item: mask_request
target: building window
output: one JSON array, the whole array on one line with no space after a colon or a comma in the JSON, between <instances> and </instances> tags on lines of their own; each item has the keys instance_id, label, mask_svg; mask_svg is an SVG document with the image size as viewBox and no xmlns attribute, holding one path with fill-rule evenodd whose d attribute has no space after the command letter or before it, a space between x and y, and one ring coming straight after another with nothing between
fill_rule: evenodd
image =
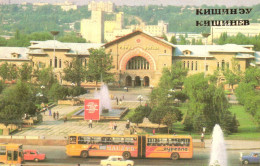
<instances>
[{"instance_id":1,"label":"building window","mask_svg":"<svg viewBox=\"0 0 260 166\"><path fill-rule=\"evenodd\" d=\"M52 59L50 59L50 67L52 67Z\"/></svg>"},{"instance_id":2,"label":"building window","mask_svg":"<svg viewBox=\"0 0 260 166\"><path fill-rule=\"evenodd\" d=\"M129 70L141 70L139 69L144 70L142 69L147 70L149 70L150 69L149 64L149 62L144 58L140 56L137 56L132 58L127 62L126 69Z\"/></svg>"},{"instance_id":3,"label":"building window","mask_svg":"<svg viewBox=\"0 0 260 166\"><path fill-rule=\"evenodd\" d=\"M225 62L226 61L222 60L222 65L221 63L222 70L225 70Z\"/></svg>"},{"instance_id":4,"label":"building window","mask_svg":"<svg viewBox=\"0 0 260 166\"><path fill-rule=\"evenodd\" d=\"M193 60L191 63L191 70L193 70Z\"/></svg>"},{"instance_id":5,"label":"building window","mask_svg":"<svg viewBox=\"0 0 260 166\"><path fill-rule=\"evenodd\" d=\"M164 50L164 53L166 53L166 50Z\"/></svg>"},{"instance_id":6,"label":"building window","mask_svg":"<svg viewBox=\"0 0 260 166\"><path fill-rule=\"evenodd\" d=\"M207 63L206 65L206 70L207 72L209 67Z\"/></svg>"},{"instance_id":7,"label":"building window","mask_svg":"<svg viewBox=\"0 0 260 166\"><path fill-rule=\"evenodd\" d=\"M217 62L217 70L219 70L219 66L220 68L219 63L219 62Z\"/></svg>"},{"instance_id":8,"label":"building window","mask_svg":"<svg viewBox=\"0 0 260 166\"><path fill-rule=\"evenodd\" d=\"M195 68L196 72L198 68L197 69L198 65L196 60Z\"/></svg>"},{"instance_id":9,"label":"building window","mask_svg":"<svg viewBox=\"0 0 260 166\"><path fill-rule=\"evenodd\" d=\"M241 67L239 63L238 66L238 71L241 71Z\"/></svg>"},{"instance_id":10,"label":"building window","mask_svg":"<svg viewBox=\"0 0 260 166\"><path fill-rule=\"evenodd\" d=\"M60 58L59 63L59 68L61 68L62 67L62 63Z\"/></svg>"},{"instance_id":11,"label":"building window","mask_svg":"<svg viewBox=\"0 0 260 166\"><path fill-rule=\"evenodd\" d=\"M227 69L229 69L229 62L227 62L226 67L227 65Z\"/></svg>"},{"instance_id":12,"label":"building window","mask_svg":"<svg viewBox=\"0 0 260 166\"><path fill-rule=\"evenodd\" d=\"M189 70L189 60L187 63L187 67Z\"/></svg>"},{"instance_id":13,"label":"building window","mask_svg":"<svg viewBox=\"0 0 260 166\"><path fill-rule=\"evenodd\" d=\"M185 60L183 63L183 68L185 68Z\"/></svg>"},{"instance_id":14,"label":"building window","mask_svg":"<svg viewBox=\"0 0 260 166\"><path fill-rule=\"evenodd\" d=\"M57 68L57 57L55 57L54 67Z\"/></svg>"}]
</instances>

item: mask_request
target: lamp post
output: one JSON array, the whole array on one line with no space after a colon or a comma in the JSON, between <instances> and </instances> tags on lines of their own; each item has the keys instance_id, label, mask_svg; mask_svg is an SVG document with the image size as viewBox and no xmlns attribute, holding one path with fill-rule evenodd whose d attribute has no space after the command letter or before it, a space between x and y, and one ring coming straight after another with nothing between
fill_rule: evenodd
<instances>
[{"instance_id":1,"label":"lamp post","mask_svg":"<svg viewBox=\"0 0 260 166\"><path fill-rule=\"evenodd\" d=\"M55 46L56 48L55 43L56 39L55 38L59 33L59 31L51 31L50 33L53 35L54 39L54 46L53 59L53 72L55 68Z\"/></svg>"},{"instance_id":2,"label":"lamp post","mask_svg":"<svg viewBox=\"0 0 260 166\"><path fill-rule=\"evenodd\" d=\"M205 39L205 49L206 51L207 39L209 35L210 37L210 33L202 33L202 35ZM205 54L204 65L204 78L206 75L206 56Z\"/></svg>"},{"instance_id":3,"label":"lamp post","mask_svg":"<svg viewBox=\"0 0 260 166\"><path fill-rule=\"evenodd\" d=\"M141 101L140 102L140 106L143 99L143 97L144 96L140 95L137 97L137 100Z\"/></svg>"}]
</instances>

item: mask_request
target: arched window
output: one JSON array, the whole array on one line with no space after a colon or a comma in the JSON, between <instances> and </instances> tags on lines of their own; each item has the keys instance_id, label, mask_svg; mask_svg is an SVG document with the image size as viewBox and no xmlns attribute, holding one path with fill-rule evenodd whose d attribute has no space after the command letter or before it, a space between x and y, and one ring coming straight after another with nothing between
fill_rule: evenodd
<instances>
[{"instance_id":1,"label":"arched window","mask_svg":"<svg viewBox=\"0 0 260 166\"><path fill-rule=\"evenodd\" d=\"M183 68L185 68L185 60L183 63Z\"/></svg>"},{"instance_id":2,"label":"arched window","mask_svg":"<svg viewBox=\"0 0 260 166\"><path fill-rule=\"evenodd\" d=\"M193 60L191 63L191 70L193 70Z\"/></svg>"},{"instance_id":3,"label":"arched window","mask_svg":"<svg viewBox=\"0 0 260 166\"><path fill-rule=\"evenodd\" d=\"M217 62L217 70L219 70L219 66L220 68L219 63L219 62Z\"/></svg>"},{"instance_id":4,"label":"arched window","mask_svg":"<svg viewBox=\"0 0 260 166\"><path fill-rule=\"evenodd\" d=\"M225 62L226 61L222 60L222 65L221 63L222 70L225 70Z\"/></svg>"},{"instance_id":5,"label":"arched window","mask_svg":"<svg viewBox=\"0 0 260 166\"><path fill-rule=\"evenodd\" d=\"M196 72L198 68L197 69L198 65L196 60L195 68Z\"/></svg>"},{"instance_id":6,"label":"arched window","mask_svg":"<svg viewBox=\"0 0 260 166\"><path fill-rule=\"evenodd\" d=\"M61 68L62 67L62 63L60 58L59 63L59 68Z\"/></svg>"},{"instance_id":7,"label":"arched window","mask_svg":"<svg viewBox=\"0 0 260 166\"><path fill-rule=\"evenodd\" d=\"M187 67L189 70L189 60L187 63Z\"/></svg>"},{"instance_id":8,"label":"arched window","mask_svg":"<svg viewBox=\"0 0 260 166\"><path fill-rule=\"evenodd\" d=\"M57 57L55 57L54 67L57 68Z\"/></svg>"},{"instance_id":9,"label":"arched window","mask_svg":"<svg viewBox=\"0 0 260 166\"><path fill-rule=\"evenodd\" d=\"M132 58L127 62L126 69L129 70L149 70L149 62L144 58L140 56L137 56Z\"/></svg>"}]
</instances>

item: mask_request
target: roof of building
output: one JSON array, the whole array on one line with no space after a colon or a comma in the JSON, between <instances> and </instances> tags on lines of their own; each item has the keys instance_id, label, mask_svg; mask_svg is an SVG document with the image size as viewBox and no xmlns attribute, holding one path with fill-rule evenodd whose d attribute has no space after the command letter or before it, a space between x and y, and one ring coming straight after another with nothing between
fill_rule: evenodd
<instances>
[{"instance_id":1,"label":"roof of building","mask_svg":"<svg viewBox=\"0 0 260 166\"><path fill-rule=\"evenodd\" d=\"M99 48L104 44L102 43L65 43L55 40L48 40L46 41L31 41L32 46L27 47L31 50L28 52L34 54L41 53L39 54L44 53L43 49L53 49L55 48L57 50L68 50L68 53L65 54L70 55L89 55L89 51L87 51L91 48L95 48L95 49Z\"/></svg>"},{"instance_id":2,"label":"roof of building","mask_svg":"<svg viewBox=\"0 0 260 166\"><path fill-rule=\"evenodd\" d=\"M176 47L175 45L158 37L155 37L151 35L146 32L144 32L140 30L136 30L136 31L130 33L118 38L107 43L102 46L107 47L117 42L122 41L130 37L134 36L138 34L143 34L148 36L161 42L172 47Z\"/></svg>"},{"instance_id":3,"label":"roof of building","mask_svg":"<svg viewBox=\"0 0 260 166\"><path fill-rule=\"evenodd\" d=\"M28 55L26 54L28 51L28 49L24 47L0 47L0 59L11 60L19 60L23 61L25 60L29 60ZM13 56L13 54L17 54L19 56L15 57Z\"/></svg>"},{"instance_id":4,"label":"roof of building","mask_svg":"<svg viewBox=\"0 0 260 166\"><path fill-rule=\"evenodd\" d=\"M255 52L251 50L239 45L233 44L228 44L224 45L175 45L176 47L174 56L189 57L214 57L209 53L215 53L219 52L230 53L230 52L237 53L237 58L252 58L253 56L249 54ZM187 50L191 52L190 54L186 54L186 55L182 52L187 51Z\"/></svg>"}]
</instances>

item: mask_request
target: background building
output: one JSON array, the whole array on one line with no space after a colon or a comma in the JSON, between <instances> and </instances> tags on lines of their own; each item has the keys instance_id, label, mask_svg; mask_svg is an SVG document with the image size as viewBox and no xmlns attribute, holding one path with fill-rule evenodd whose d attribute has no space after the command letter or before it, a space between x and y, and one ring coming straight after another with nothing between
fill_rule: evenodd
<instances>
[{"instance_id":1,"label":"background building","mask_svg":"<svg viewBox=\"0 0 260 166\"><path fill-rule=\"evenodd\" d=\"M91 11L99 11L110 12L114 12L115 8L115 4L109 1L107 2L100 1L100 2L91 1L88 5L88 10Z\"/></svg>"}]
</instances>

